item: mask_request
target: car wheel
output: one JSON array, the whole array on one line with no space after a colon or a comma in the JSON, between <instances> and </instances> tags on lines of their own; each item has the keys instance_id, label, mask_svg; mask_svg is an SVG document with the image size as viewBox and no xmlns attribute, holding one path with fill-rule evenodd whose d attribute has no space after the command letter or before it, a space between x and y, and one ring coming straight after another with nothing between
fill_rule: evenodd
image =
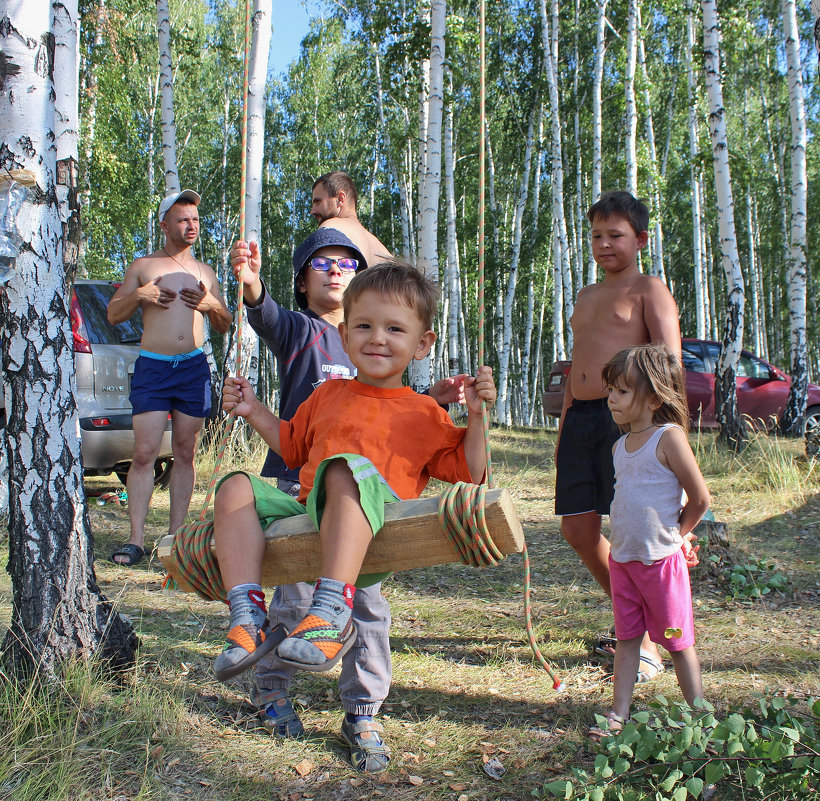
<instances>
[{"instance_id":1,"label":"car wheel","mask_svg":"<svg viewBox=\"0 0 820 801\"><path fill-rule=\"evenodd\" d=\"M155 461L154 470L154 486L160 488L166 488L170 482L170 478L173 466L173 458L167 457ZM127 482L128 470L119 470L115 473L124 486Z\"/></svg>"},{"instance_id":2,"label":"car wheel","mask_svg":"<svg viewBox=\"0 0 820 801\"><path fill-rule=\"evenodd\" d=\"M161 488L166 488L169 484L174 462L172 457L166 457L156 461L154 467L154 486Z\"/></svg>"},{"instance_id":3,"label":"car wheel","mask_svg":"<svg viewBox=\"0 0 820 801\"><path fill-rule=\"evenodd\" d=\"M804 434L806 445L806 452L809 457L815 457L820 455L820 406L811 406L806 411L804 426Z\"/></svg>"}]
</instances>

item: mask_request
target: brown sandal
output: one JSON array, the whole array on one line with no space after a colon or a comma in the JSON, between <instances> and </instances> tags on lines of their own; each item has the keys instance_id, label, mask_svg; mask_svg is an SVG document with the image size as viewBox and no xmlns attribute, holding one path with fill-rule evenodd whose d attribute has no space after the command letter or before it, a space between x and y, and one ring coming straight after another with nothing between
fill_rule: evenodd
<instances>
[{"instance_id":1,"label":"brown sandal","mask_svg":"<svg viewBox=\"0 0 820 801\"><path fill-rule=\"evenodd\" d=\"M591 727L587 732L587 736L598 744L603 738L614 736L622 731L624 724L624 718L611 710L606 716L605 721L605 725L601 726L597 725Z\"/></svg>"}]
</instances>

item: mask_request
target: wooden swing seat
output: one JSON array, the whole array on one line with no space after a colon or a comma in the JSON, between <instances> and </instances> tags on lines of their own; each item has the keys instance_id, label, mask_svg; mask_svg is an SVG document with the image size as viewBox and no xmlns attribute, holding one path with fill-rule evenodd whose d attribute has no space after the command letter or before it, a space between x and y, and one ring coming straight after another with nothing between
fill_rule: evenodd
<instances>
[{"instance_id":1,"label":"wooden swing seat","mask_svg":"<svg viewBox=\"0 0 820 801\"><path fill-rule=\"evenodd\" d=\"M369 548L361 570L362 574L398 571L460 561L459 554L438 521L438 497L394 502L385 506L385 525ZM266 543L262 572L262 585L268 587L306 581L313 582L320 576L321 546L318 532L307 513L275 522L264 531ZM500 552L505 555L522 552L524 545L524 532L515 511L509 491L505 489L490 489L485 494L485 514L487 531ZM172 535L165 535L157 546L158 556L166 570L174 579L182 591L193 591L179 572L171 556Z\"/></svg>"}]
</instances>

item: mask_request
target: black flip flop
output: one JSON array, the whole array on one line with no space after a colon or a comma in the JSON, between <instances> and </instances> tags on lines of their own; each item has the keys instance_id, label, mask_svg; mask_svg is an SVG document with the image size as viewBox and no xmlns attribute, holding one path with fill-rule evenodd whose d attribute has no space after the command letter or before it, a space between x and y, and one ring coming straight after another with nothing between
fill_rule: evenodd
<instances>
[{"instance_id":1,"label":"black flip flop","mask_svg":"<svg viewBox=\"0 0 820 801\"><path fill-rule=\"evenodd\" d=\"M111 555L111 561L116 565L122 567L132 567L138 564L144 558L145 554L144 549L139 546L129 542L123 545ZM126 557L128 561L120 562L114 558L120 556Z\"/></svg>"},{"instance_id":2,"label":"black flip flop","mask_svg":"<svg viewBox=\"0 0 820 801\"><path fill-rule=\"evenodd\" d=\"M610 659L614 657L615 650L617 643L617 639L614 637L609 635L601 634L596 637L593 647L593 655L604 657Z\"/></svg>"}]
</instances>

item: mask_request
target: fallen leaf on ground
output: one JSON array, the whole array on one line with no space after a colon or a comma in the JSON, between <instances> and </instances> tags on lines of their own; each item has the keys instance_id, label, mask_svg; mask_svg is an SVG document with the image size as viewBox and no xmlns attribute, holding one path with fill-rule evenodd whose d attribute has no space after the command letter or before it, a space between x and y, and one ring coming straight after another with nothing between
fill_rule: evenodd
<instances>
[{"instance_id":1,"label":"fallen leaf on ground","mask_svg":"<svg viewBox=\"0 0 820 801\"><path fill-rule=\"evenodd\" d=\"M409 783L415 786L423 785L424 779L421 777L413 775L409 775L408 778Z\"/></svg>"},{"instance_id":2,"label":"fallen leaf on ground","mask_svg":"<svg viewBox=\"0 0 820 801\"><path fill-rule=\"evenodd\" d=\"M294 768L299 775L303 777L309 774L314 768L314 763L307 759L305 759L295 765L294 764Z\"/></svg>"}]
</instances>

